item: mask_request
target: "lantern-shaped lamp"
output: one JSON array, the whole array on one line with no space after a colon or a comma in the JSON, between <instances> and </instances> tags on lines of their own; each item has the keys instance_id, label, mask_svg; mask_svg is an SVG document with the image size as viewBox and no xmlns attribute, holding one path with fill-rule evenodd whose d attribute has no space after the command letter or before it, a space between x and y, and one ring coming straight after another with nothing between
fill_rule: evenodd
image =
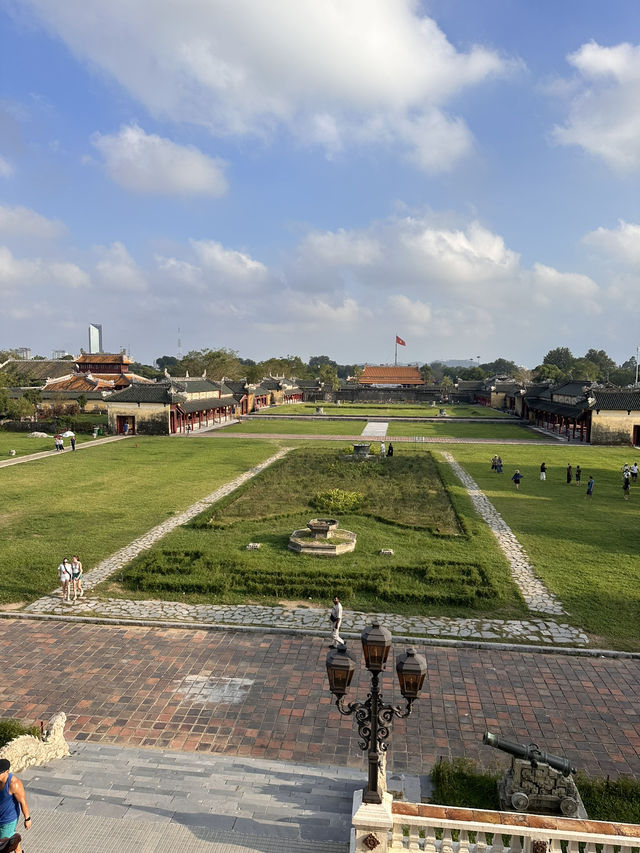
<instances>
[{"instance_id":1,"label":"lantern-shaped lamp","mask_svg":"<svg viewBox=\"0 0 640 853\"><path fill-rule=\"evenodd\" d=\"M406 699L412 700L417 699L422 688L427 672L427 664L424 656L417 654L414 648L410 648L396 659L396 668L402 696Z\"/></svg>"},{"instance_id":2,"label":"lantern-shaped lamp","mask_svg":"<svg viewBox=\"0 0 640 853\"><path fill-rule=\"evenodd\" d=\"M328 654L326 660L326 665L329 682L330 690L332 694L339 698L343 697L347 691L352 680L355 670L355 663L351 657L347 653L346 645L342 644L336 649L332 649Z\"/></svg>"},{"instance_id":3,"label":"lantern-shaped lamp","mask_svg":"<svg viewBox=\"0 0 640 853\"><path fill-rule=\"evenodd\" d=\"M372 625L364 629L361 636L366 668L373 673L379 673L384 669L391 647L391 643L392 637L390 631L375 622Z\"/></svg>"}]
</instances>

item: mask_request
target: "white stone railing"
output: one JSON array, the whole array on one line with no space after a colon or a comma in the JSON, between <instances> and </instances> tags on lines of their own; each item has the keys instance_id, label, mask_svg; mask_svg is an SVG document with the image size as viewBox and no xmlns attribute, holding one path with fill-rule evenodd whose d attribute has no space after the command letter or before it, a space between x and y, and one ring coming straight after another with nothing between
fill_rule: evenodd
<instances>
[{"instance_id":1,"label":"white stone railing","mask_svg":"<svg viewBox=\"0 0 640 853\"><path fill-rule=\"evenodd\" d=\"M377 853L406 850L427 853L640 853L640 825L635 825L537 815L508 813L395 802L385 793L383 805L362 805L360 791L354 796L354 811L352 820L351 853L358 853L373 850Z\"/></svg>"}]
</instances>

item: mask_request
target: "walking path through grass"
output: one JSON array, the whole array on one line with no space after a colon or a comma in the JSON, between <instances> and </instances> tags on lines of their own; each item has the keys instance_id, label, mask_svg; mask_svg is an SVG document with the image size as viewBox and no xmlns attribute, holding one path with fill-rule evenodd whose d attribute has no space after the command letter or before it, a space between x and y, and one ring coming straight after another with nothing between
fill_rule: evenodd
<instances>
[{"instance_id":1,"label":"walking path through grass","mask_svg":"<svg viewBox=\"0 0 640 853\"><path fill-rule=\"evenodd\" d=\"M0 461L0 468L7 467L31 461L47 458L53 456L62 456L67 455L67 451L71 453L75 452L68 446L61 452L54 449L11 458L7 460ZM129 437L122 435L117 435L77 443L76 447L76 451L98 446L104 444L122 440Z\"/></svg>"},{"instance_id":2,"label":"walking path through grass","mask_svg":"<svg viewBox=\"0 0 640 853\"><path fill-rule=\"evenodd\" d=\"M465 487L477 512L486 522L494 534L502 551L503 551L509 562L513 579L519 588L528 607L532 611L557 615L565 613L560 603L535 574L527 555L510 528L473 479L456 461L450 453L446 452L443 455Z\"/></svg>"},{"instance_id":3,"label":"walking path through grass","mask_svg":"<svg viewBox=\"0 0 640 853\"><path fill-rule=\"evenodd\" d=\"M378 438L380 439L385 437L389 426L388 422L369 421L365 426L361 434L363 437Z\"/></svg>"}]
</instances>

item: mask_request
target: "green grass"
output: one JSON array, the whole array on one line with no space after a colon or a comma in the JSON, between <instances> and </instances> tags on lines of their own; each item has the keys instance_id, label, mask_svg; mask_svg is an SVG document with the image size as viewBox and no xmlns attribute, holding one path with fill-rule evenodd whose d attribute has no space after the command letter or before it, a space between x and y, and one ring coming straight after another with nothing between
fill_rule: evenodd
<instances>
[{"instance_id":1,"label":"green grass","mask_svg":"<svg viewBox=\"0 0 640 853\"><path fill-rule=\"evenodd\" d=\"M504 771L482 771L471 759L459 758L451 761L441 760L433 767L432 776L434 787L431 803L447 806L478 809L499 810L499 801L496 784ZM578 773L574 778L590 819L594 820L635 824L640 823L640 780L623 777L613 781L601 778L592 778L583 773Z\"/></svg>"},{"instance_id":2,"label":"green grass","mask_svg":"<svg viewBox=\"0 0 640 853\"><path fill-rule=\"evenodd\" d=\"M49 450L55 450L53 439L52 437L44 438L30 438L28 433L12 432L0 430L0 461L10 458L9 451L12 449L16 450L16 456L22 456ZM76 437L77 444L93 440L91 436L78 434ZM70 442L68 438L64 438L65 452L70 449ZM34 430L38 429L36 424Z\"/></svg>"},{"instance_id":3,"label":"green grass","mask_svg":"<svg viewBox=\"0 0 640 853\"><path fill-rule=\"evenodd\" d=\"M190 441L171 438L138 438L134 441L114 442L75 453L70 452L0 470L3 512L0 516L0 603L29 600L48 592L57 585L56 568L63 556L78 553L86 570L169 516L186 508L218 487L271 455L277 447L273 444L253 441Z\"/></svg>"},{"instance_id":4,"label":"green grass","mask_svg":"<svg viewBox=\"0 0 640 853\"><path fill-rule=\"evenodd\" d=\"M333 435L350 435L358 436L362 431L365 425L365 421L283 419L279 419L248 420L224 428L225 433L251 434L264 433L268 434Z\"/></svg>"},{"instance_id":5,"label":"green grass","mask_svg":"<svg viewBox=\"0 0 640 853\"><path fill-rule=\"evenodd\" d=\"M622 448L601 448L574 444L548 447L487 445L482 446L459 445L450 449L453 455L473 477L512 529L531 558L535 570L562 602L574 624L581 626L592 635L592 644L640 651L640 526L637 519L640 506L640 483L632 488L629 502L623 500L621 469L624 462L634 462L634 451ZM566 484L565 470L569 461L583 469L581 486ZM504 464L504 475L497 475L490 470L490 458L495 453L501 454ZM517 466L525 477L517 494L510 478ZM590 473L596 479L592 499L585 499L586 483ZM539 466L543 460L548 466L546 483L539 480Z\"/></svg>"},{"instance_id":6,"label":"green grass","mask_svg":"<svg viewBox=\"0 0 640 853\"><path fill-rule=\"evenodd\" d=\"M325 414L334 415L376 417L438 417L439 408L444 408L448 416L452 417L493 418L510 418L508 414L498 410L478 405L457 404L453 405L445 404L438 404L434 407L429 404L365 404L345 402L339 405L332 403L319 402L313 403L290 404L285 407L272 407L261 412L263 414L269 414L282 413L298 415L314 415L317 407L323 408Z\"/></svg>"},{"instance_id":7,"label":"green grass","mask_svg":"<svg viewBox=\"0 0 640 853\"><path fill-rule=\"evenodd\" d=\"M246 601L308 600L321 605L337 592L346 606L366 610L384 610L406 613L481 613L523 615L525 608L510 579L506 563L486 526L479 522L466 495L451 482L453 506L441 477L451 478L447 467L440 468L429 453L420 452L364 463L349 462L339 450L317 450L307 447L290 455L187 527L180 528L112 579L122 584L121 595L227 603ZM297 554L287 549L290 534L317 514L311 506L314 496L330 487L347 489L363 494L365 501L361 510L339 516L339 524L359 536L355 552L332 559ZM249 541L262 543L259 551L246 551ZM381 548L393 548L394 557L381 557ZM104 585L111 594L114 582Z\"/></svg>"},{"instance_id":8,"label":"green grass","mask_svg":"<svg viewBox=\"0 0 640 853\"><path fill-rule=\"evenodd\" d=\"M31 735L40 739L41 732L39 726L25 726L19 720L11 718L0 719L0 749L12 740L23 735Z\"/></svg>"},{"instance_id":9,"label":"green grass","mask_svg":"<svg viewBox=\"0 0 640 853\"><path fill-rule=\"evenodd\" d=\"M505 440L546 440L545 436L517 423L483 423L447 421L443 422L390 422L387 437L392 438L396 436L416 436L450 438L480 438L498 441Z\"/></svg>"}]
</instances>

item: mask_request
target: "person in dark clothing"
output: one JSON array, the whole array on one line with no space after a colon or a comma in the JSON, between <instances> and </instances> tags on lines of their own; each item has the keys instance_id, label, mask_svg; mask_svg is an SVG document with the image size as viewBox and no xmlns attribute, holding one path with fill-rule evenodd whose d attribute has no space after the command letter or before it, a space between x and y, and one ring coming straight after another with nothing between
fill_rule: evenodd
<instances>
[{"instance_id":1,"label":"person in dark clothing","mask_svg":"<svg viewBox=\"0 0 640 853\"><path fill-rule=\"evenodd\" d=\"M540 480L545 482L546 478L546 464L547 463L543 462L540 467Z\"/></svg>"},{"instance_id":2,"label":"person in dark clothing","mask_svg":"<svg viewBox=\"0 0 640 853\"><path fill-rule=\"evenodd\" d=\"M390 441L389 446L387 452L387 457L392 457L394 453L394 451L392 443Z\"/></svg>"},{"instance_id":3,"label":"person in dark clothing","mask_svg":"<svg viewBox=\"0 0 640 853\"><path fill-rule=\"evenodd\" d=\"M519 486L520 482L523 477L523 476L519 471L519 469L516 469L513 476L511 478L515 485L515 489L519 491Z\"/></svg>"},{"instance_id":4,"label":"person in dark clothing","mask_svg":"<svg viewBox=\"0 0 640 853\"><path fill-rule=\"evenodd\" d=\"M575 472L575 477L576 483L579 487L580 486L581 480L581 466L577 464Z\"/></svg>"},{"instance_id":5,"label":"person in dark clothing","mask_svg":"<svg viewBox=\"0 0 640 853\"><path fill-rule=\"evenodd\" d=\"M569 484L572 482L572 468L571 464L567 464L566 475L566 483Z\"/></svg>"}]
</instances>

